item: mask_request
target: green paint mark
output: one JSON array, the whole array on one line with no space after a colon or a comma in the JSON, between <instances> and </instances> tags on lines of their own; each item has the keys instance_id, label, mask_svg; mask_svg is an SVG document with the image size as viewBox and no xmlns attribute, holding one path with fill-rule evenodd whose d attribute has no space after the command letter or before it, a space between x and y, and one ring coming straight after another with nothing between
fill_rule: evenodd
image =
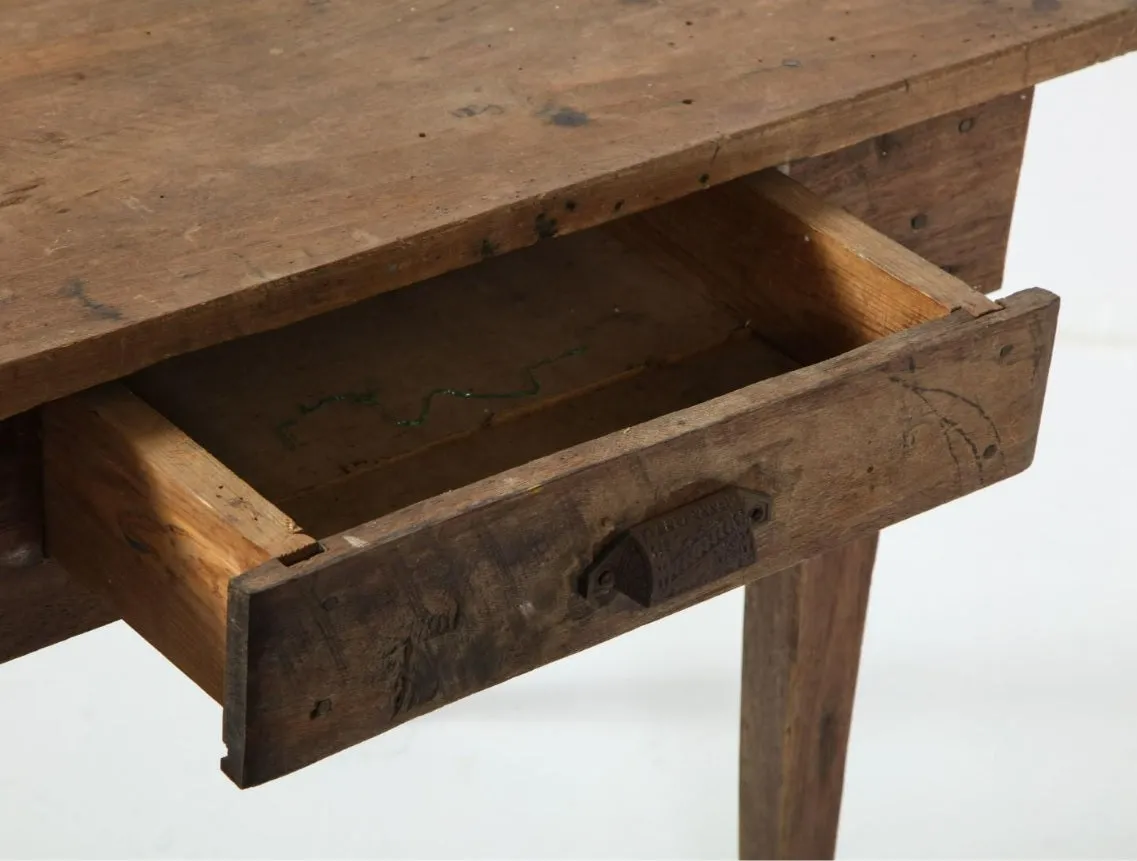
<instances>
[{"instance_id":1,"label":"green paint mark","mask_svg":"<svg viewBox=\"0 0 1137 861\"><path fill-rule=\"evenodd\" d=\"M352 391L326 396L310 404L302 404L297 407L298 416L281 421L276 428L276 432L287 449L295 449L298 443L292 431L301 419L331 404L344 403L364 407L376 408L385 420L398 427L412 428L424 426L431 415L434 399L441 396L470 400L521 399L535 396L541 392L541 386L535 372L541 368L587 352L586 346L578 346L553 357L543 359L524 367L521 371L526 378L526 387L511 391L501 392L477 392L473 390L444 387L432 389L422 397L418 414L411 418L400 418L390 413L375 391Z\"/></svg>"}]
</instances>

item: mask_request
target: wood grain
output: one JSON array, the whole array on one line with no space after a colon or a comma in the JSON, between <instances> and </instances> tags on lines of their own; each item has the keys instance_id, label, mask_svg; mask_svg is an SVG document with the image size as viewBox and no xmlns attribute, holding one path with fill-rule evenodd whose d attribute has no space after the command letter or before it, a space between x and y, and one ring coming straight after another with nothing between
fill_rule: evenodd
<instances>
[{"instance_id":1,"label":"wood grain","mask_svg":"<svg viewBox=\"0 0 1137 861\"><path fill-rule=\"evenodd\" d=\"M49 560L38 565L17 569L0 570L0 663L24 656L115 620L119 616L104 597L74 581L57 563Z\"/></svg>"},{"instance_id":2,"label":"wood grain","mask_svg":"<svg viewBox=\"0 0 1137 861\"><path fill-rule=\"evenodd\" d=\"M162 0L48 0L23 7L18 25L0 27L0 330L0 418L134 371L173 355L293 322L557 234L565 234L767 167L832 150L1012 92L1137 47L1137 7L1129 0L1005 0L822 2L806 11L798 0L642 3L584 0L554 8L508 0L466 8L445 0L424 0L413 8L354 0L169 3ZM353 277L363 267L378 277Z\"/></svg>"},{"instance_id":3,"label":"wood grain","mask_svg":"<svg viewBox=\"0 0 1137 861\"><path fill-rule=\"evenodd\" d=\"M417 715L629 630L643 623L1015 474L1032 461L1058 307L1056 297L1034 289L1006 299L1005 308L976 318L961 311L842 355L559 453L407 508L325 541L326 553L288 568L274 561L231 581L225 702L226 772L242 787L264 782L348 747ZM577 578L599 550L621 530L728 484L773 496L775 517L757 533L759 563L676 603L642 611L620 597L599 608L579 597Z\"/></svg>"},{"instance_id":4,"label":"wood grain","mask_svg":"<svg viewBox=\"0 0 1137 861\"><path fill-rule=\"evenodd\" d=\"M789 175L832 204L842 206L869 225L980 290L990 292L1000 288L1032 103L1032 88L863 141L833 153L793 162L786 170Z\"/></svg>"},{"instance_id":5,"label":"wood grain","mask_svg":"<svg viewBox=\"0 0 1137 861\"><path fill-rule=\"evenodd\" d=\"M125 620L206 691L219 699L223 684L226 602L230 578L275 557L289 558L312 547L313 542L288 519L171 424L121 386L112 384L49 405L43 408L48 541L53 556L75 577L110 598Z\"/></svg>"},{"instance_id":6,"label":"wood grain","mask_svg":"<svg viewBox=\"0 0 1137 861\"><path fill-rule=\"evenodd\" d=\"M743 656L740 774L740 859L825 859L834 858L844 775L845 761L867 604L878 536L872 533L746 586Z\"/></svg>"},{"instance_id":7,"label":"wood grain","mask_svg":"<svg viewBox=\"0 0 1137 861\"><path fill-rule=\"evenodd\" d=\"M975 317L999 307L990 300L782 174L771 170L737 181L707 193L687 197L610 226L633 243L638 239L652 244L658 256L673 256L700 276L701 289L730 308L772 344L802 364L819 361L960 308Z\"/></svg>"},{"instance_id":8,"label":"wood grain","mask_svg":"<svg viewBox=\"0 0 1137 861\"><path fill-rule=\"evenodd\" d=\"M42 493L41 458L38 413L32 412L0 421L0 579L10 569L34 566L43 559Z\"/></svg>"}]
</instances>

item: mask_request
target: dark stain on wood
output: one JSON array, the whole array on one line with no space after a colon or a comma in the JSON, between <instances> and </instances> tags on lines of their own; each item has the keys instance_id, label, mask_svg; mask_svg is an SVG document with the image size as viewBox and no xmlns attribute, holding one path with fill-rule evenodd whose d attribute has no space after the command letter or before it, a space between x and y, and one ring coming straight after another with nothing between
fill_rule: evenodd
<instances>
[{"instance_id":1,"label":"dark stain on wood","mask_svg":"<svg viewBox=\"0 0 1137 861\"><path fill-rule=\"evenodd\" d=\"M586 125L590 122L590 118L585 112L569 107L561 107L549 115L549 122L555 126L564 127L578 127Z\"/></svg>"},{"instance_id":2,"label":"dark stain on wood","mask_svg":"<svg viewBox=\"0 0 1137 861\"><path fill-rule=\"evenodd\" d=\"M542 240L554 238L557 234L559 230L557 219L550 216L547 212L542 212L537 215L534 223L535 231L538 238Z\"/></svg>"},{"instance_id":3,"label":"dark stain on wood","mask_svg":"<svg viewBox=\"0 0 1137 861\"><path fill-rule=\"evenodd\" d=\"M123 532L123 538L132 549L141 554L148 555L153 555L154 552L152 547L146 543L134 537L127 532Z\"/></svg>"},{"instance_id":4,"label":"dark stain on wood","mask_svg":"<svg viewBox=\"0 0 1137 861\"><path fill-rule=\"evenodd\" d=\"M1032 9L1037 12L1041 12L1046 13L1060 11L1062 7L1062 0L1032 0Z\"/></svg>"}]
</instances>

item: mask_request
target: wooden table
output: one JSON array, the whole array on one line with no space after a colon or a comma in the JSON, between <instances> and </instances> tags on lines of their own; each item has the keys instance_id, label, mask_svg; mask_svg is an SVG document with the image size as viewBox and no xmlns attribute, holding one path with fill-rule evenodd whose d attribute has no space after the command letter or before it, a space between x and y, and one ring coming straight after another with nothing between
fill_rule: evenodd
<instances>
[{"instance_id":1,"label":"wooden table","mask_svg":"<svg viewBox=\"0 0 1137 861\"><path fill-rule=\"evenodd\" d=\"M380 4L358 0L256 0L179 5L150 0L46 0L0 13L0 661L15 658L123 616L225 706L229 775L244 786L274 777L375 734L390 725L745 582L740 851L744 857L827 857L833 852L860 643L878 528L1022 470L1030 463L1057 305L1042 295L999 306L966 289L999 287L1034 84L1137 49L1137 8L1131 0L730 1L716 6L669 0ZM535 351L579 308L546 303L556 290L598 307L617 295L647 310L607 351L679 321L708 340L727 331L729 321L681 297L714 281L713 299L779 349L755 397L734 413L728 370L744 360L722 357L707 394L628 419L633 443L612 443L606 426L553 443L568 414L529 431L544 447L503 440L501 465L467 476L455 464L431 486L422 467L384 480L422 492L388 500L381 519L316 543L260 494L256 451L223 453L255 435L256 409L272 401L273 375L228 381L268 357L293 381L327 345L342 339L348 367L376 325L399 348L373 355L391 367L429 365L440 347L399 340L412 319L474 364L494 365L495 302L513 302ZM539 599L614 538L657 548L636 523L679 523L668 512L727 485L743 487L756 462L788 501L740 502L759 525L756 563L749 544L681 595L654 569L646 587L618 578L616 604L595 601L612 586L595 565L549 617ZM860 412L831 413L857 429L831 441L849 448L816 482L844 500L806 505L789 492L821 468L812 458L786 464L737 436L745 418L769 429L806 409L832 409L846 389L890 409L902 401L867 386L885 371L938 418L943 458L912 472L904 452L922 445L909 422L855 480L842 472L871 442ZM463 601L373 622L392 558L418 560L402 577L432 582L423 548L479 534L493 559L494 590L516 590L516 619L487 597L484 569L461 572ZM957 448L979 438L936 400L936 368L976 390L1022 387L987 412L994 441L971 452L978 477L969 485ZM755 222L779 238L760 257L785 283L755 300L730 280L753 265L751 245L722 238ZM461 397L537 397L542 369L585 350L532 354L517 392L464 389ZM519 523L581 520L579 547L557 549ZM682 448L687 420L749 470ZM362 692L373 660L402 662L394 690ZM544 292L478 300L485 279L528 285L539 272ZM404 622L412 632L381 660L358 644ZM306 638L326 643L333 693L311 695L318 676ZM702 464L663 509L660 470L680 473L687 458ZM289 583L334 583L347 590L321 599L329 623ZM256 703L287 700L291 685L308 697L300 718ZM778 256L800 234L822 253L814 261ZM604 516L586 507L600 492L578 475L604 474ZM285 450L298 447L295 417L274 427ZM722 498L697 524L730 524ZM200 503L214 482L240 504ZM815 516L820 526L784 528L781 515ZM684 385L710 385L711 373L690 365ZM304 502L310 523L330 504L318 494ZM824 282L835 291L822 299L797 286ZM496 463L487 448L452 457ZM785 429L823 438L826 423ZM376 709L390 699L394 713L376 724ZM509 523L524 540L499 542ZM467 637L453 654L436 643ZM327 399L302 403L301 418Z\"/></svg>"}]
</instances>

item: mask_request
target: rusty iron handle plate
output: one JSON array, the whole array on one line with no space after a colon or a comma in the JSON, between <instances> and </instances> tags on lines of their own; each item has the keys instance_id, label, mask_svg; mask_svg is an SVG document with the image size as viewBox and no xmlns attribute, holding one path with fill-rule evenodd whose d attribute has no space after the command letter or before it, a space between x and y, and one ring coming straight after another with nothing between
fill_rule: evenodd
<instances>
[{"instance_id":1,"label":"rusty iron handle plate","mask_svg":"<svg viewBox=\"0 0 1137 861\"><path fill-rule=\"evenodd\" d=\"M586 571L580 582L580 591L585 598L597 603L605 603L617 593L622 593L644 607L651 607L689 591L709 584L757 561L753 529L772 518L771 499L764 494L737 488L727 488L637 525L619 535Z\"/></svg>"}]
</instances>

